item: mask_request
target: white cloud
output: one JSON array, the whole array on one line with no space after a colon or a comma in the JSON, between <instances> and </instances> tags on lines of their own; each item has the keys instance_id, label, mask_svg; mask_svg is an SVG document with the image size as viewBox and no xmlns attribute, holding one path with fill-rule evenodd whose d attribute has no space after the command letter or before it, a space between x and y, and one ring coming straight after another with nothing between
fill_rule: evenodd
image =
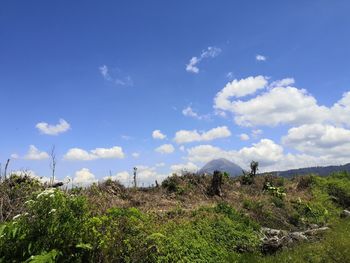
<instances>
[{"instance_id":1,"label":"white cloud","mask_svg":"<svg viewBox=\"0 0 350 263\"><path fill-rule=\"evenodd\" d=\"M93 183L97 182L97 179L96 179L94 174L90 172L91 171L87 168L83 168L80 170L76 171L76 172L73 179L73 183L82 186L86 186Z\"/></svg>"},{"instance_id":2,"label":"white cloud","mask_svg":"<svg viewBox=\"0 0 350 263\"><path fill-rule=\"evenodd\" d=\"M180 151L185 151L185 147L186 146L182 145L179 147Z\"/></svg>"},{"instance_id":3,"label":"white cloud","mask_svg":"<svg viewBox=\"0 0 350 263\"><path fill-rule=\"evenodd\" d=\"M15 153L13 153L13 155L12 153L10 157L13 159L18 159L19 157L19 155Z\"/></svg>"},{"instance_id":4,"label":"white cloud","mask_svg":"<svg viewBox=\"0 0 350 263\"><path fill-rule=\"evenodd\" d=\"M118 86L133 86L133 82L132 78L128 75L124 74L119 68L115 68L111 70L105 65L103 65L99 67L99 70L101 74L105 80L110 82Z\"/></svg>"},{"instance_id":5,"label":"white cloud","mask_svg":"<svg viewBox=\"0 0 350 263\"><path fill-rule=\"evenodd\" d=\"M321 122L329 118L329 110L325 107L317 105L315 98L308 94L306 90L302 90L292 87L275 87L269 91L250 100L246 101L237 101L232 104L232 110L235 114L235 122L240 125L245 126L254 126L258 125L275 126L281 124L297 124Z\"/></svg>"},{"instance_id":6,"label":"white cloud","mask_svg":"<svg viewBox=\"0 0 350 263\"><path fill-rule=\"evenodd\" d=\"M222 90L216 94L214 101L214 108L218 110L225 111L235 111L236 107L236 102L231 102L229 98L236 97L243 97L247 95L255 93L257 90L265 88L267 84L267 79L261 75L256 77L249 77L245 79L237 80L236 79L231 82L228 82Z\"/></svg>"},{"instance_id":7,"label":"white cloud","mask_svg":"<svg viewBox=\"0 0 350 263\"><path fill-rule=\"evenodd\" d=\"M336 124L344 124L350 127L350 91L344 93L342 97L339 101L335 103L331 109L332 117L333 122Z\"/></svg>"},{"instance_id":8,"label":"white cloud","mask_svg":"<svg viewBox=\"0 0 350 263\"><path fill-rule=\"evenodd\" d=\"M160 173L157 171L157 167L152 167L141 165L137 165L137 176L136 174L137 184L139 186L143 186L154 185L156 180L157 180L158 183L160 183L169 175Z\"/></svg>"},{"instance_id":9,"label":"white cloud","mask_svg":"<svg viewBox=\"0 0 350 263\"><path fill-rule=\"evenodd\" d=\"M29 148L28 152L24 157L24 159L31 160L41 160L48 159L49 157L48 153L47 153L43 151L39 151L34 145L30 145Z\"/></svg>"},{"instance_id":10,"label":"white cloud","mask_svg":"<svg viewBox=\"0 0 350 263\"><path fill-rule=\"evenodd\" d=\"M132 157L137 158L141 155L139 154L141 153L135 152L133 154L132 152Z\"/></svg>"},{"instance_id":11,"label":"white cloud","mask_svg":"<svg viewBox=\"0 0 350 263\"><path fill-rule=\"evenodd\" d=\"M314 124L307 124L289 129L288 134L282 138L282 142L286 145L290 146L298 150L303 153L310 154L316 156L326 156L334 158L345 157L350 158L350 130L330 125Z\"/></svg>"},{"instance_id":12,"label":"white cloud","mask_svg":"<svg viewBox=\"0 0 350 263\"><path fill-rule=\"evenodd\" d=\"M190 106L186 107L186 108L182 110L182 114L185 116L190 117L192 117L199 120L208 119L210 119L210 116L208 115L200 115L193 110L191 106Z\"/></svg>"},{"instance_id":13,"label":"white cloud","mask_svg":"<svg viewBox=\"0 0 350 263\"><path fill-rule=\"evenodd\" d=\"M259 55L260 54L256 55L256 60L259 61L266 61L267 58L265 57L267 56Z\"/></svg>"},{"instance_id":14,"label":"white cloud","mask_svg":"<svg viewBox=\"0 0 350 263\"><path fill-rule=\"evenodd\" d=\"M199 73L199 68L195 65L198 64L200 60L196 57L192 57L189 62L186 66L186 71L193 73Z\"/></svg>"},{"instance_id":15,"label":"white cloud","mask_svg":"<svg viewBox=\"0 0 350 263\"><path fill-rule=\"evenodd\" d=\"M340 100L331 107L322 106L318 104L316 99L304 89L300 89L290 86L294 84L294 78L287 78L275 81L268 85L267 78L259 76L257 77L250 77L240 80L234 80L226 85L214 98L214 110L221 112L231 112L234 116L235 123L241 126L266 126L289 125L301 125L306 124L321 123L350 126L350 118L348 117L350 113L350 92L346 92ZM236 98L255 93L258 89L268 88L261 93L252 98L245 100L240 100Z\"/></svg>"},{"instance_id":16,"label":"white cloud","mask_svg":"<svg viewBox=\"0 0 350 263\"><path fill-rule=\"evenodd\" d=\"M215 139L228 137L232 135L229 129L225 126L220 126L207 131L208 132L199 132L196 130L181 130L177 132L176 132L175 136L174 141L179 144L186 143L195 142L206 141L210 141Z\"/></svg>"},{"instance_id":17,"label":"white cloud","mask_svg":"<svg viewBox=\"0 0 350 263\"><path fill-rule=\"evenodd\" d=\"M155 151L160 153L163 154L168 154L173 153L175 149L173 145L171 144L164 144L155 149Z\"/></svg>"},{"instance_id":18,"label":"white cloud","mask_svg":"<svg viewBox=\"0 0 350 263\"><path fill-rule=\"evenodd\" d=\"M275 87L284 87L289 86L294 84L295 82L294 78L285 78L280 80L274 81L268 86L272 88Z\"/></svg>"},{"instance_id":19,"label":"white cloud","mask_svg":"<svg viewBox=\"0 0 350 263\"><path fill-rule=\"evenodd\" d=\"M121 171L123 172L119 172L114 175L110 176L104 177L104 180L108 180L109 179L114 181L118 181L123 184L126 185L130 185L132 178L132 177L129 172L125 171Z\"/></svg>"},{"instance_id":20,"label":"white cloud","mask_svg":"<svg viewBox=\"0 0 350 263\"><path fill-rule=\"evenodd\" d=\"M263 139L259 142L254 144L250 147L245 147L237 151L235 150L224 150L218 147L210 145L201 145L188 149L188 160L192 162L208 162L211 160L219 158L225 158L230 160L236 163L244 168L249 164L251 160L260 161L261 166L265 167L276 163L280 161L283 157L283 148L279 145L275 144L272 140L267 139Z\"/></svg>"},{"instance_id":21,"label":"white cloud","mask_svg":"<svg viewBox=\"0 0 350 263\"><path fill-rule=\"evenodd\" d=\"M51 179L52 178L40 176L34 171L32 170L19 170L17 171L12 171L11 174L15 174L19 176L28 176L38 180L42 183L49 183Z\"/></svg>"},{"instance_id":22,"label":"white cloud","mask_svg":"<svg viewBox=\"0 0 350 263\"><path fill-rule=\"evenodd\" d=\"M283 148L269 139L263 139L258 142L259 143L255 143L250 147L245 147L241 149L237 152L237 156L245 163L247 163L253 160L259 161L262 166L266 166L271 165L278 162L282 160L283 156Z\"/></svg>"},{"instance_id":23,"label":"white cloud","mask_svg":"<svg viewBox=\"0 0 350 263\"><path fill-rule=\"evenodd\" d=\"M226 77L230 80L234 78L234 76L233 72L228 72L226 75Z\"/></svg>"},{"instance_id":24,"label":"white cloud","mask_svg":"<svg viewBox=\"0 0 350 263\"><path fill-rule=\"evenodd\" d=\"M240 140L245 141L246 141L250 139L249 135L248 135L244 133L243 133L239 135L240 139Z\"/></svg>"},{"instance_id":25,"label":"white cloud","mask_svg":"<svg viewBox=\"0 0 350 263\"><path fill-rule=\"evenodd\" d=\"M84 161L100 159L117 158L121 159L125 156L121 147L117 146L115 146L111 148L98 148L91 150L88 152L85 150L78 148L73 148L69 149L67 153L64 155L64 159L69 160L77 160Z\"/></svg>"},{"instance_id":26,"label":"white cloud","mask_svg":"<svg viewBox=\"0 0 350 263\"><path fill-rule=\"evenodd\" d=\"M232 160L234 156L234 152L222 150L221 148L215 146L209 145L200 145L187 149L188 155L187 159L191 162L202 162L202 163L211 161L211 160L220 158L224 158Z\"/></svg>"},{"instance_id":27,"label":"white cloud","mask_svg":"<svg viewBox=\"0 0 350 263\"><path fill-rule=\"evenodd\" d=\"M186 162L188 163L180 164L175 164L170 167L171 171L175 173L188 172L195 172L200 169L199 168L197 165L191 162Z\"/></svg>"},{"instance_id":28,"label":"white cloud","mask_svg":"<svg viewBox=\"0 0 350 263\"><path fill-rule=\"evenodd\" d=\"M70 128L70 124L66 121L64 119L60 119L58 124L55 125L51 125L45 122L41 122L36 124L36 128L43 134L52 135L57 135L61 133L63 133L69 130Z\"/></svg>"},{"instance_id":29,"label":"white cloud","mask_svg":"<svg viewBox=\"0 0 350 263\"><path fill-rule=\"evenodd\" d=\"M152 167L141 165L136 165L137 169L136 178L137 184L140 188L140 186L145 186L154 185L156 180L160 183L168 176L166 174L162 174L157 171L157 168L165 165L164 163L160 163L155 166L156 167ZM107 176L102 179L106 180L110 179L112 180L116 180L125 185L126 186L132 186L133 184L133 174L130 172L126 171L122 171L115 174L111 176Z\"/></svg>"},{"instance_id":30,"label":"white cloud","mask_svg":"<svg viewBox=\"0 0 350 263\"><path fill-rule=\"evenodd\" d=\"M100 72L102 75L106 80L110 80L112 79L110 75L109 74L109 70L107 66L105 65L103 65L99 67Z\"/></svg>"},{"instance_id":31,"label":"white cloud","mask_svg":"<svg viewBox=\"0 0 350 263\"><path fill-rule=\"evenodd\" d=\"M195 162L205 163L218 158L225 158L234 162L243 168L248 168L250 161L254 160L259 162L259 167L261 172L268 171L292 169L296 168L347 163L350 157L349 142L346 138L348 132L340 131L342 139L335 142L331 139L332 137L331 132L327 131L322 142L326 141L325 145L319 142L312 141L313 146L305 152L303 152L297 154L285 153L283 147L269 139L263 139L249 147L244 147L238 150L225 150L215 146L209 145L198 145L187 150L188 152L187 161L197 163ZM285 142L285 143L300 149L302 151L309 145L307 142L299 142L301 130L295 130L290 133L290 137ZM338 147L341 145L339 141L346 141L346 146ZM334 145L328 148L327 145Z\"/></svg>"},{"instance_id":32,"label":"white cloud","mask_svg":"<svg viewBox=\"0 0 350 263\"><path fill-rule=\"evenodd\" d=\"M201 55L198 57L192 57L189 62L186 66L186 71L191 73L195 73L195 74L199 73L199 71L198 64L204 59L209 58L213 58L217 56L221 53L221 49L216 47L208 47L207 49L202 51Z\"/></svg>"},{"instance_id":33,"label":"white cloud","mask_svg":"<svg viewBox=\"0 0 350 263\"><path fill-rule=\"evenodd\" d=\"M166 138L166 134L165 136L160 130L155 130L152 132L152 136L155 140L156 139L162 140Z\"/></svg>"}]
</instances>

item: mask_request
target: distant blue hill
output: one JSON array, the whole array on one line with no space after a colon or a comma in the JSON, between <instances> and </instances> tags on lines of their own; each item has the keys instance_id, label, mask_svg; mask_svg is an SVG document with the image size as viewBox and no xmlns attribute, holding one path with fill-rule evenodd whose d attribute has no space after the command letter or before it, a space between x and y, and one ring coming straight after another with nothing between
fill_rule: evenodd
<instances>
[{"instance_id":1,"label":"distant blue hill","mask_svg":"<svg viewBox=\"0 0 350 263\"><path fill-rule=\"evenodd\" d=\"M237 176L242 175L242 168L236 164L226 159L222 158L218 159L216 159L209 162L198 171L198 174L211 174L216 170L222 172L227 172L230 176L234 177Z\"/></svg>"},{"instance_id":2,"label":"distant blue hill","mask_svg":"<svg viewBox=\"0 0 350 263\"><path fill-rule=\"evenodd\" d=\"M350 172L350 163L347 163L349 164L334 166L336 165L331 166L319 167L312 167L304 168L294 169L283 171L277 171L269 172L269 174L272 174L290 178L294 176L310 174L316 174L320 176L326 176L332 173L341 171L345 171Z\"/></svg>"}]
</instances>

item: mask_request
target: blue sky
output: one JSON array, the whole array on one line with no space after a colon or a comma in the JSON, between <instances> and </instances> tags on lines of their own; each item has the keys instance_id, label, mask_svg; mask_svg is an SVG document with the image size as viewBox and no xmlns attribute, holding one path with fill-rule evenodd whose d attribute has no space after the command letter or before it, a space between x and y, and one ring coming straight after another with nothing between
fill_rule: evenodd
<instances>
[{"instance_id":1,"label":"blue sky","mask_svg":"<svg viewBox=\"0 0 350 263\"><path fill-rule=\"evenodd\" d=\"M338 164L350 161L350 94L350 32L349 1L206 1L33 1L2 1L0 5L0 78L1 104L0 159L2 164L11 157L10 169L14 171L26 169L39 176L49 176L50 170L47 154L55 144L57 157L57 174L60 179L70 176L79 184L104 178L111 171L114 177L126 183L130 181L129 174L134 166L140 167L140 183L148 184L182 168L194 170L210 159L220 157L231 159L244 167L253 159L260 161L262 170L284 169L314 165Z\"/></svg>"}]
</instances>

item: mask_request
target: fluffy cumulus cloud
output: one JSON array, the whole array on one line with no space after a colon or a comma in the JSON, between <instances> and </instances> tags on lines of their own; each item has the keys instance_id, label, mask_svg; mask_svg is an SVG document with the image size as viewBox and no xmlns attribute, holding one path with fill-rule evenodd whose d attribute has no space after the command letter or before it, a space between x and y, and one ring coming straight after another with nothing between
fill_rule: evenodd
<instances>
[{"instance_id":1,"label":"fluffy cumulus cloud","mask_svg":"<svg viewBox=\"0 0 350 263\"><path fill-rule=\"evenodd\" d=\"M345 93L344 93L342 98L337 102L335 103L331 109L332 115L332 119L335 124L344 124L350 127L350 91Z\"/></svg>"},{"instance_id":2,"label":"fluffy cumulus cloud","mask_svg":"<svg viewBox=\"0 0 350 263\"><path fill-rule=\"evenodd\" d=\"M289 86L294 84L295 82L294 78L285 78L283 79L274 81L268 86L272 88L275 87L284 87Z\"/></svg>"},{"instance_id":3,"label":"fluffy cumulus cloud","mask_svg":"<svg viewBox=\"0 0 350 263\"><path fill-rule=\"evenodd\" d=\"M49 158L49 154L47 152L41 151L34 146L35 145L30 145L27 153L24 157L24 159L31 160L42 160L47 159Z\"/></svg>"},{"instance_id":4,"label":"fluffy cumulus cloud","mask_svg":"<svg viewBox=\"0 0 350 263\"><path fill-rule=\"evenodd\" d=\"M117 181L123 184L128 186L132 184L131 183L132 178L129 172L125 171L121 171L123 172L119 172L114 175L110 176L104 177L104 180L110 180Z\"/></svg>"},{"instance_id":5,"label":"fluffy cumulus cloud","mask_svg":"<svg viewBox=\"0 0 350 263\"><path fill-rule=\"evenodd\" d=\"M249 140L250 138L248 134L243 133L239 135L240 140L245 141Z\"/></svg>"},{"instance_id":6,"label":"fluffy cumulus cloud","mask_svg":"<svg viewBox=\"0 0 350 263\"><path fill-rule=\"evenodd\" d=\"M73 148L69 149L67 153L64 155L64 159L69 160L75 160L86 161L99 159L103 159L116 158L121 159L125 157L124 153L121 147L117 146L115 146L111 148L98 148L88 151L78 148Z\"/></svg>"},{"instance_id":7,"label":"fluffy cumulus cloud","mask_svg":"<svg viewBox=\"0 0 350 263\"><path fill-rule=\"evenodd\" d=\"M36 128L43 134L52 135L57 135L61 133L63 133L69 130L70 128L70 124L66 121L64 119L60 119L58 124L52 125L49 124L45 122L41 122L36 124Z\"/></svg>"},{"instance_id":8,"label":"fluffy cumulus cloud","mask_svg":"<svg viewBox=\"0 0 350 263\"><path fill-rule=\"evenodd\" d=\"M230 160L238 164L242 167L247 167L251 160L255 160L260 162L261 167L266 168L276 164L282 160L284 156L283 153L283 147L275 143L271 140L267 139L263 139L249 147L245 147L239 150L224 150L218 147L210 145L201 145L193 147L188 150L188 155L187 159L191 162L199 162L204 163L209 161L213 159L221 158L225 158Z\"/></svg>"},{"instance_id":9,"label":"fluffy cumulus cloud","mask_svg":"<svg viewBox=\"0 0 350 263\"><path fill-rule=\"evenodd\" d=\"M136 176L136 181L138 186L144 186L155 185L155 182L161 183L168 175L167 174L159 173L157 169L159 166L153 167L141 165L136 165L137 169ZM126 186L132 186L133 184L133 174L130 173L126 171L123 171L111 176L106 177L104 178L105 180L109 179L116 180L120 182Z\"/></svg>"},{"instance_id":10,"label":"fluffy cumulus cloud","mask_svg":"<svg viewBox=\"0 0 350 263\"><path fill-rule=\"evenodd\" d=\"M275 87L268 92L247 101L235 101L232 109L235 114L235 122L240 125L245 126L255 126L259 125L274 126L281 124L296 124L322 122L328 118L329 112L327 108L322 106L317 105L316 99L306 92L306 90L302 90L292 87Z\"/></svg>"},{"instance_id":11,"label":"fluffy cumulus cloud","mask_svg":"<svg viewBox=\"0 0 350 263\"><path fill-rule=\"evenodd\" d=\"M94 174L90 172L91 171L87 168L83 168L80 170L76 171L74 176L73 178L73 182L75 185L84 186L97 182L97 180Z\"/></svg>"},{"instance_id":12,"label":"fluffy cumulus cloud","mask_svg":"<svg viewBox=\"0 0 350 263\"><path fill-rule=\"evenodd\" d=\"M220 158L224 158L232 160L233 155L231 151L226 151L218 147L211 145L199 145L194 147L187 149L188 154L187 159L192 162L198 162L203 163L208 162L214 159Z\"/></svg>"},{"instance_id":13,"label":"fluffy cumulus cloud","mask_svg":"<svg viewBox=\"0 0 350 263\"><path fill-rule=\"evenodd\" d=\"M289 129L288 134L284 136L282 140L285 145L292 147L298 150L303 153L318 156L326 156L332 158L336 158L345 157L350 158L350 130L343 128L330 125L314 124L307 124Z\"/></svg>"},{"instance_id":14,"label":"fluffy cumulus cloud","mask_svg":"<svg viewBox=\"0 0 350 263\"><path fill-rule=\"evenodd\" d=\"M258 54L257 56L256 54L256 60L259 61L266 61L267 57L266 59L266 56Z\"/></svg>"},{"instance_id":15,"label":"fluffy cumulus cloud","mask_svg":"<svg viewBox=\"0 0 350 263\"><path fill-rule=\"evenodd\" d=\"M209 47L205 50L203 50L199 57L196 56L191 58L189 62L186 66L186 71L191 73L195 73L195 74L199 73L199 70L198 65L203 59L212 58L213 58L217 56L221 53L221 49L217 47Z\"/></svg>"},{"instance_id":16,"label":"fluffy cumulus cloud","mask_svg":"<svg viewBox=\"0 0 350 263\"><path fill-rule=\"evenodd\" d=\"M155 149L156 152L163 154L168 154L173 153L175 149L173 145L171 144L164 144L160 146Z\"/></svg>"},{"instance_id":17,"label":"fluffy cumulus cloud","mask_svg":"<svg viewBox=\"0 0 350 263\"><path fill-rule=\"evenodd\" d=\"M306 125L297 128L293 128L289 131L288 135L283 138L284 145L294 148L300 151L299 153L292 153L288 152L280 145L269 139L262 139L257 143L255 143L248 147L244 147L237 150L227 150L211 145L200 145L187 149L187 161L195 163L204 163L216 158L225 158L238 164L243 168L247 168L251 160L259 161L260 172L267 171L291 169L305 167L328 165L335 164L343 164L349 161L350 155L350 131L340 128L336 128L332 126Z\"/></svg>"},{"instance_id":18,"label":"fluffy cumulus cloud","mask_svg":"<svg viewBox=\"0 0 350 263\"><path fill-rule=\"evenodd\" d=\"M220 138L225 138L231 136L231 133L229 129L225 126L221 126L214 128L205 132L199 132L196 130L181 130L177 132L176 133L174 139L175 142L179 144L194 142L207 141L209 141Z\"/></svg>"},{"instance_id":19,"label":"fluffy cumulus cloud","mask_svg":"<svg viewBox=\"0 0 350 263\"><path fill-rule=\"evenodd\" d=\"M263 139L258 142L259 143L255 143L250 147L245 147L241 149L236 153L237 157L237 158L241 159L243 163L247 163L251 161L252 160L259 160L260 164L263 166L269 166L274 164L282 160L283 158L283 147L277 144L271 140L269 139Z\"/></svg>"},{"instance_id":20,"label":"fluffy cumulus cloud","mask_svg":"<svg viewBox=\"0 0 350 263\"><path fill-rule=\"evenodd\" d=\"M232 102L230 99L234 97L237 98L245 96L251 94L255 93L257 90L265 88L268 83L266 77L260 76L255 77L249 77L245 79L237 80L236 79L232 81L227 83L225 87L219 92L217 94L214 100L214 107L219 110L223 110L234 111L235 107L235 102Z\"/></svg>"},{"instance_id":21,"label":"fluffy cumulus cloud","mask_svg":"<svg viewBox=\"0 0 350 263\"><path fill-rule=\"evenodd\" d=\"M350 92L345 93L342 98L331 107L328 107L318 104L316 99L304 89L300 89L293 86L295 82L293 78L287 78L275 81L269 84L267 77L257 76L230 82L220 91L219 91L214 99L214 109L217 111L232 113L234 117L234 121L241 126L259 126L298 125L318 123L324 123L350 126L350 118L348 117L350 113ZM238 98L247 96L250 95L248 99L243 100Z\"/></svg>"},{"instance_id":22,"label":"fluffy cumulus cloud","mask_svg":"<svg viewBox=\"0 0 350 263\"><path fill-rule=\"evenodd\" d=\"M188 157L189 161L196 162L207 162L213 159L220 158L225 158L231 160L240 165L244 168L251 160L255 160L260 162L262 166L268 166L273 164L281 160L283 156L283 148L275 143L271 140L267 139L261 139L259 143L254 144L250 147L245 147L239 150L224 150L218 147L210 145L201 145L188 149Z\"/></svg>"},{"instance_id":23,"label":"fluffy cumulus cloud","mask_svg":"<svg viewBox=\"0 0 350 263\"><path fill-rule=\"evenodd\" d=\"M200 169L199 168L197 165L191 162L186 162L188 163L176 164L170 166L171 171L175 173L191 172L195 172Z\"/></svg>"},{"instance_id":24,"label":"fluffy cumulus cloud","mask_svg":"<svg viewBox=\"0 0 350 263\"><path fill-rule=\"evenodd\" d=\"M164 134L159 130L154 130L152 133L152 135L153 139L157 139L162 140L166 138L166 135Z\"/></svg>"}]
</instances>

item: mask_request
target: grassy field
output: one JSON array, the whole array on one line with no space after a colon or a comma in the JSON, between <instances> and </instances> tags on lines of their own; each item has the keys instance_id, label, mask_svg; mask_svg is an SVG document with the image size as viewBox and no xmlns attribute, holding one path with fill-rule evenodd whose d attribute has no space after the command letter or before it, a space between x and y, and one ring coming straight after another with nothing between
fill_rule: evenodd
<instances>
[{"instance_id":1,"label":"grassy field","mask_svg":"<svg viewBox=\"0 0 350 263\"><path fill-rule=\"evenodd\" d=\"M62 189L48 189L36 180L29 177L13 175L0 184L1 201L0 244L0 262L350 262L350 218L340 218L341 210L350 207L350 174L341 172L324 177L310 175L288 179L266 175L256 177L249 185L241 178L223 177L223 196L211 196L208 190L212 180L211 176L199 176L190 174L170 177L158 187L146 188L126 188L117 182L107 181L86 188ZM292 231L301 231L316 225L331 227L325 234L316 236L312 240L297 243L270 254L261 253L261 226Z\"/></svg>"}]
</instances>

